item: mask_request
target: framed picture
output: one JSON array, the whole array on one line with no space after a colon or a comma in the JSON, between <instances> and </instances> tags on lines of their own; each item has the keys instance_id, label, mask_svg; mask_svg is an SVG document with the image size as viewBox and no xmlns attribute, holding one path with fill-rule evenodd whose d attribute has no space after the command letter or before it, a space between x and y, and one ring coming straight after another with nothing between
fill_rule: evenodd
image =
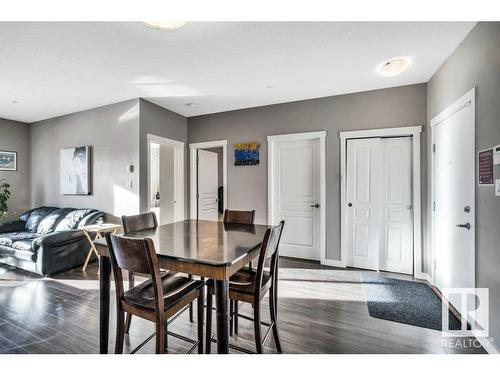
<instances>
[{"instance_id":1,"label":"framed picture","mask_svg":"<svg viewBox=\"0 0 500 375\"><path fill-rule=\"evenodd\" d=\"M235 144L234 148L235 166L242 166L259 165L260 161L259 154L260 144L255 142L251 143L243 143Z\"/></svg>"},{"instance_id":2,"label":"framed picture","mask_svg":"<svg viewBox=\"0 0 500 375\"><path fill-rule=\"evenodd\" d=\"M0 171L17 171L17 152L13 151L0 151Z\"/></svg>"},{"instance_id":3,"label":"framed picture","mask_svg":"<svg viewBox=\"0 0 500 375\"><path fill-rule=\"evenodd\" d=\"M78 147L66 148L60 150L60 193L64 195L88 195L91 193L90 188L90 146L80 146Z\"/></svg>"}]
</instances>

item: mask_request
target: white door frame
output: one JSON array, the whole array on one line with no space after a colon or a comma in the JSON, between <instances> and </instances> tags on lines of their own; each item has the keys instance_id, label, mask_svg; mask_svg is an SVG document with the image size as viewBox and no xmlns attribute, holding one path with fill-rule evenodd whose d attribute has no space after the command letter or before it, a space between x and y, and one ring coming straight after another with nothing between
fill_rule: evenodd
<instances>
[{"instance_id":1,"label":"white door frame","mask_svg":"<svg viewBox=\"0 0 500 375\"><path fill-rule=\"evenodd\" d=\"M221 147L223 148L223 206L224 210L227 209L227 140L221 140L217 141L213 141L194 143L189 144L190 152L190 219L197 219L197 185L196 183L197 179L196 154L198 149L203 149Z\"/></svg>"},{"instance_id":2,"label":"white door frame","mask_svg":"<svg viewBox=\"0 0 500 375\"><path fill-rule=\"evenodd\" d=\"M348 258L346 240L346 225L345 221L346 209L346 195L347 189L345 176L346 172L346 143L348 139L386 137L412 136L413 146L412 158L413 166L413 171L412 175L413 183L413 226L414 238L413 242L414 264L414 278L427 279L427 275L423 270L422 263L423 253L421 239L421 177L421 143L420 134L422 131L422 126L413 126L409 127L402 127L340 132L340 161L341 197L340 201L341 215L341 260L328 260L326 264L339 267L347 267L347 260Z\"/></svg>"},{"instance_id":3,"label":"white door frame","mask_svg":"<svg viewBox=\"0 0 500 375\"><path fill-rule=\"evenodd\" d=\"M433 248L434 240L434 212L432 208L432 202L434 201L435 191L434 176L435 168L435 164L432 147L433 147L435 138L435 127L462 109L471 106L475 119L475 111L476 91L474 86L473 88L456 101L450 105L431 120L430 124L431 130L431 151L428 153L431 157L430 187L431 193L428 199L428 221L430 224L430 229L428 232L428 246L430 253L430 258L432 261L429 272L429 280L432 285L435 285L435 271L434 273L435 257L436 253ZM475 200L476 179L476 175L471 182ZM470 228L475 239L475 225ZM473 241L473 254L475 254L475 241ZM475 136L475 120L474 122L474 138ZM474 164L477 162L474 159ZM474 156L476 153L474 149ZM475 143L475 137L473 141Z\"/></svg>"},{"instance_id":4,"label":"white door frame","mask_svg":"<svg viewBox=\"0 0 500 375\"><path fill-rule=\"evenodd\" d=\"M174 214L174 221L183 221L185 209L184 204L184 171L185 167L184 158L184 143L179 141L158 136L151 134L147 134L147 195L148 197L146 206L148 213L151 209L151 203L150 199L151 189L151 180L151 143L158 143L164 145L174 147L174 173L176 174L174 178L174 192L176 204Z\"/></svg>"},{"instance_id":5,"label":"white door frame","mask_svg":"<svg viewBox=\"0 0 500 375\"><path fill-rule=\"evenodd\" d=\"M319 131L315 132L297 133L281 135L273 135L267 137L268 143L268 224L273 224L275 212L274 207L275 200L274 196L275 178L276 176L274 164L274 151L277 143L288 141L313 140L318 139L320 142L320 254L321 264L327 264L326 253L326 139L327 131Z\"/></svg>"}]
</instances>

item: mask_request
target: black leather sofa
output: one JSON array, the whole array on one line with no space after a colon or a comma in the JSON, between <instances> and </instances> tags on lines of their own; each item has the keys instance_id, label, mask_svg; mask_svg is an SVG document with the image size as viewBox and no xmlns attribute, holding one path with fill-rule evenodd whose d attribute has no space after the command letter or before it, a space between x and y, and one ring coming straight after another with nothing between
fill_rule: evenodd
<instances>
[{"instance_id":1,"label":"black leather sofa","mask_svg":"<svg viewBox=\"0 0 500 375\"><path fill-rule=\"evenodd\" d=\"M19 220L0 223L0 263L6 264L44 276L60 272L82 265L89 250L89 243L82 230L77 229L84 225L94 224L98 218L105 216L103 212L92 209L83 209L48 207L43 206L26 212L20 216Z\"/></svg>"}]
</instances>

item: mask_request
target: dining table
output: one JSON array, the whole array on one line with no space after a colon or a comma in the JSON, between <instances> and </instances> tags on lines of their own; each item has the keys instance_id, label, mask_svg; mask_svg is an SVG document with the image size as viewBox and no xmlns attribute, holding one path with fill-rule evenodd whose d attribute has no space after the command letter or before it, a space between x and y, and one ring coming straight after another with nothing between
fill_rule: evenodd
<instances>
[{"instance_id":1,"label":"dining table","mask_svg":"<svg viewBox=\"0 0 500 375\"><path fill-rule=\"evenodd\" d=\"M159 262L160 268L175 272L198 276L202 278L214 280L215 288L216 314L217 353L224 354L229 353L229 278L235 273L258 256L261 243L268 225L233 224L216 221L196 220L192 219L158 226L156 229L120 234L122 236L137 238L151 238L155 247ZM108 353L111 279L111 264L107 244L105 238L94 241L99 257L99 350L102 355Z\"/></svg>"}]
</instances>

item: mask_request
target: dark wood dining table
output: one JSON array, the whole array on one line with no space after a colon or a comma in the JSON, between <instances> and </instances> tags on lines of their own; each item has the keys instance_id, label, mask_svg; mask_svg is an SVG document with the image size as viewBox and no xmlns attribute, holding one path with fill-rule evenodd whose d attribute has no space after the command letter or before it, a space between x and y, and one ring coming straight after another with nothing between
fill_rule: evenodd
<instances>
[{"instance_id":1,"label":"dark wood dining table","mask_svg":"<svg viewBox=\"0 0 500 375\"><path fill-rule=\"evenodd\" d=\"M266 230L269 226L263 225L228 224L220 222L197 220L184 221L160 226L154 230L128 233L126 237L134 237L141 238L148 237L153 240L159 260L160 268L182 273L194 275L214 280L215 286L216 311L217 352L225 354L229 352L229 313L228 309L229 291L229 278L246 264L258 256L259 250ZM108 354L110 292L110 283L111 265L106 241L102 239L95 241L96 248L99 254L99 292L100 305L99 330L100 354Z\"/></svg>"}]
</instances>

